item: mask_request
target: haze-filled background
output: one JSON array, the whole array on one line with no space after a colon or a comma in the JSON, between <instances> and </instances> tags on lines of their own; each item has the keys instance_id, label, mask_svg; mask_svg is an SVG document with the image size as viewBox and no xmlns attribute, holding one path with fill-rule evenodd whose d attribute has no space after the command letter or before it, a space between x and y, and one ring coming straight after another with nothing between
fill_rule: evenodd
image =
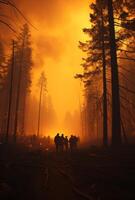
<instances>
[{"instance_id":1,"label":"haze-filled background","mask_svg":"<svg viewBox=\"0 0 135 200\"><path fill-rule=\"evenodd\" d=\"M64 131L67 126L63 124L68 122L66 121L75 121L71 123L78 123L78 120L80 120L80 101L82 101L82 94L80 88L80 82L74 78L75 74L80 72L81 68L80 66L82 54L78 47L78 41L87 39L86 38L82 31L82 28L89 26L89 22L88 18L89 12L89 0L67 0L42 0L38 1L28 0L16 0L15 2L17 6L23 13L26 17L37 29L30 27L31 31L32 39L33 54L34 68L32 72L32 88L31 94L32 98L38 101L39 95L39 90L37 86L37 82L39 78L41 72L44 71L46 75L47 79L47 87L49 99L47 103L51 103L57 117L57 123L55 123L55 127L50 128L56 130ZM15 17L12 10L10 14L18 19L15 25L17 28L21 26L22 20L17 13ZM72 131L70 127L68 131ZM44 129L42 126L42 132Z\"/></svg>"}]
</instances>

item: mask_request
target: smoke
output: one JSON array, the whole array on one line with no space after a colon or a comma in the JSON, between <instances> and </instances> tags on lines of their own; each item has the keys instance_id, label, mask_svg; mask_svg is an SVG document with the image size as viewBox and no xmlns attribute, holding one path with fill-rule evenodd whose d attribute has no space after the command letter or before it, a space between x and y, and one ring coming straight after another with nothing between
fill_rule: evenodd
<instances>
[{"instance_id":1,"label":"smoke","mask_svg":"<svg viewBox=\"0 0 135 200\"><path fill-rule=\"evenodd\" d=\"M30 26L32 41L33 54L34 66L32 74L32 95L36 97L37 93L37 81L42 71L45 71L47 78L48 87L48 91L50 95L59 119L63 121L65 114L68 111L72 113L76 110L79 110L79 104L78 95L80 92L80 82L74 79L74 75L81 72L80 63L81 65L82 52L78 48L78 41L86 39L82 31L83 28L89 26L89 0L50 0L38 0L40 1L32 0L27 1L25 0L14 0L17 6L36 29ZM15 22L14 24L17 29L25 22L20 15L13 11L12 11L11 15Z\"/></svg>"}]
</instances>

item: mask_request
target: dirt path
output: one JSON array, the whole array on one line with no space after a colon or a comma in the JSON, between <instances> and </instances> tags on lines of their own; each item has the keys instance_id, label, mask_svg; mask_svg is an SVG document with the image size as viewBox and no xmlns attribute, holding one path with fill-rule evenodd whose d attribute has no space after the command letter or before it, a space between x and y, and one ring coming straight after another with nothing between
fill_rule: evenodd
<instances>
[{"instance_id":1,"label":"dirt path","mask_svg":"<svg viewBox=\"0 0 135 200\"><path fill-rule=\"evenodd\" d=\"M58 156L58 157L54 154L52 154L48 159L48 174L49 172L48 178L48 182L46 192L46 199L49 200L54 200L58 199L59 200L82 200L82 198L74 192L73 187L74 187L71 181L68 177L69 162L68 164L66 159L66 164L65 161L65 156Z\"/></svg>"},{"instance_id":2,"label":"dirt path","mask_svg":"<svg viewBox=\"0 0 135 200\"><path fill-rule=\"evenodd\" d=\"M74 154L66 153L61 154L57 154L54 152L48 152L43 151L39 152L34 151L32 152L26 152L18 153L14 158L7 162L3 160L0 160L0 199L5 200L16 200L63 200L112 200L130 200L135 199L134 181L135 179L135 148L128 149L122 149L116 152L114 151L105 151L93 152L89 150L83 151L79 151ZM1 196L4 194L6 196Z\"/></svg>"}]
</instances>

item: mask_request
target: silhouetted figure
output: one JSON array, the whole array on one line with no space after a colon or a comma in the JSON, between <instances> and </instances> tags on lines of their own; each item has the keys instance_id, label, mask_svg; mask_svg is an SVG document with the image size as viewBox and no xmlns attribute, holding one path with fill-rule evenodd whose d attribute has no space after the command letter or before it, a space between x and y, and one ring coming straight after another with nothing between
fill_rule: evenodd
<instances>
[{"instance_id":1,"label":"silhouetted figure","mask_svg":"<svg viewBox=\"0 0 135 200\"><path fill-rule=\"evenodd\" d=\"M62 153L64 150L64 142L65 140L64 135L63 133L60 137L60 147Z\"/></svg>"},{"instance_id":2,"label":"silhouetted figure","mask_svg":"<svg viewBox=\"0 0 135 200\"><path fill-rule=\"evenodd\" d=\"M79 138L75 136L71 135L70 140L69 138L70 148L71 152L72 152L77 149L77 146Z\"/></svg>"},{"instance_id":3,"label":"silhouetted figure","mask_svg":"<svg viewBox=\"0 0 135 200\"><path fill-rule=\"evenodd\" d=\"M68 142L68 138L67 135L64 139L64 144L66 152L68 151L68 146L69 140Z\"/></svg>"},{"instance_id":4,"label":"silhouetted figure","mask_svg":"<svg viewBox=\"0 0 135 200\"><path fill-rule=\"evenodd\" d=\"M56 152L58 152L60 148L61 138L59 134L59 133L55 136L54 141L56 148Z\"/></svg>"},{"instance_id":5,"label":"silhouetted figure","mask_svg":"<svg viewBox=\"0 0 135 200\"><path fill-rule=\"evenodd\" d=\"M73 136L74 138L74 147L76 151L78 145L79 137Z\"/></svg>"},{"instance_id":6,"label":"silhouetted figure","mask_svg":"<svg viewBox=\"0 0 135 200\"><path fill-rule=\"evenodd\" d=\"M74 142L74 136L72 134L69 140L70 147L70 151L73 152Z\"/></svg>"}]
</instances>

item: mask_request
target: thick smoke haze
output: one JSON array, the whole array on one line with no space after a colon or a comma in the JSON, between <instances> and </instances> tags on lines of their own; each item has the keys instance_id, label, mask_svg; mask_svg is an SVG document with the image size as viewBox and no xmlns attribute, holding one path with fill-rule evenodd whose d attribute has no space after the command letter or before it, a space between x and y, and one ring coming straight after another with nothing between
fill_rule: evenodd
<instances>
[{"instance_id":1,"label":"thick smoke haze","mask_svg":"<svg viewBox=\"0 0 135 200\"><path fill-rule=\"evenodd\" d=\"M67 112L74 113L75 109L79 111L79 99L82 94L80 94L80 82L74 78L74 74L81 72L81 68L80 66L81 62L82 54L78 47L78 41L82 41L86 39L82 31L82 28L89 26L89 0L67 0L38 0L40 1L32 0L17 0L13 2L15 2L17 6L23 13L27 18L36 28L30 27L31 31L33 52L34 68L32 74L33 81L32 84L32 95L38 98L38 93L37 82L41 72L44 71L47 77L47 87L49 95L51 96L54 108L56 111L58 118L60 122L64 121L65 116ZM21 17L17 14L12 13L10 14L18 19L15 25L16 28L20 27L22 21Z\"/></svg>"}]
</instances>

